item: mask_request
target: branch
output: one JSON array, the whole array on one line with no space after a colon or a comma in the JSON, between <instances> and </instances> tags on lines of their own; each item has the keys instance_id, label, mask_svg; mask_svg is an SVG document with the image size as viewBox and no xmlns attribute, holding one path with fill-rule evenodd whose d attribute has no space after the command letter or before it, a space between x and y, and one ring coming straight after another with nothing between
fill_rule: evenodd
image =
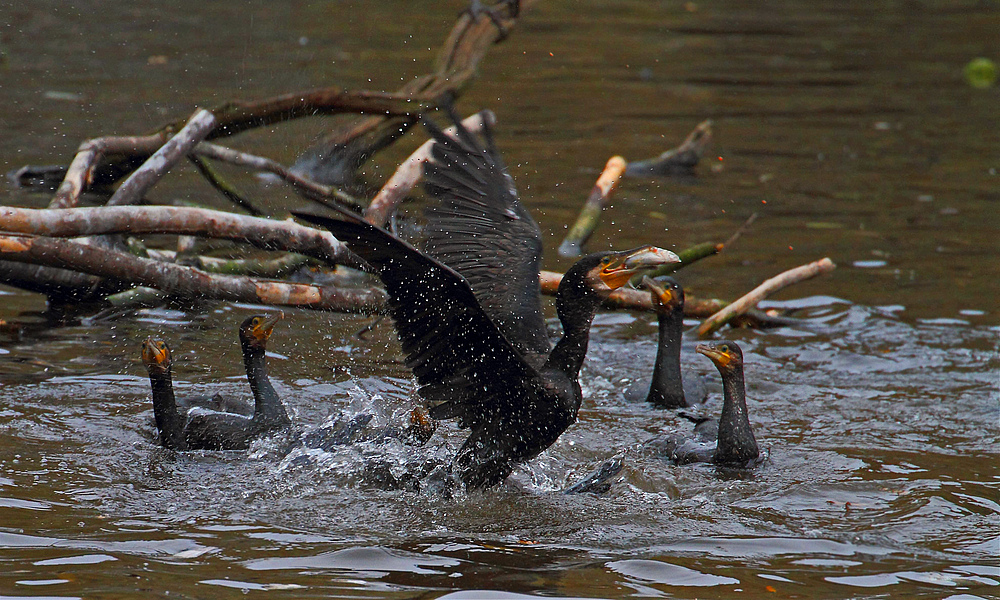
<instances>
[{"instance_id":1,"label":"branch","mask_svg":"<svg viewBox=\"0 0 1000 600\"><path fill-rule=\"evenodd\" d=\"M230 184L226 181L202 158L194 154L188 154L188 158L198 171L209 183L214 188L218 191L228 200L252 216L263 217L266 213L249 200L245 198Z\"/></svg>"},{"instance_id":2,"label":"branch","mask_svg":"<svg viewBox=\"0 0 1000 600\"><path fill-rule=\"evenodd\" d=\"M423 163L430 159L434 140L430 138L403 162L371 201L363 216L370 223L382 227L404 198L417 184L423 176ZM484 128L484 124L495 125L495 116L490 110L484 110L463 120L462 125L472 133L480 133ZM453 125L444 130L445 134L454 137L458 129Z\"/></svg>"},{"instance_id":3,"label":"branch","mask_svg":"<svg viewBox=\"0 0 1000 600\"><path fill-rule=\"evenodd\" d=\"M698 328L697 332L699 336L704 337L717 330L734 317L744 313L755 306L765 298L783 288L833 270L836 266L828 257L818 261L789 270L767 280L744 296L705 320Z\"/></svg>"},{"instance_id":4,"label":"branch","mask_svg":"<svg viewBox=\"0 0 1000 600\"><path fill-rule=\"evenodd\" d=\"M0 231L56 237L75 237L116 233L143 234L161 233L223 239L246 243L262 249L294 252L322 260L328 264L359 264L342 244L328 232L299 225L291 221L278 221L206 209L156 206L150 207L117 206L109 207L65 209L31 209L8 207L0 207Z\"/></svg>"},{"instance_id":5,"label":"branch","mask_svg":"<svg viewBox=\"0 0 1000 600\"><path fill-rule=\"evenodd\" d=\"M136 204L151 187L163 177L175 163L180 160L212 131L216 125L216 119L212 113L204 110L198 110L178 133L165 143L122 183L105 205L116 206Z\"/></svg>"},{"instance_id":6,"label":"branch","mask_svg":"<svg viewBox=\"0 0 1000 600\"><path fill-rule=\"evenodd\" d=\"M641 290L626 288L619 288L613 292L603 306L608 309L638 310L651 312L655 312L650 294L645 290ZM717 299L700 299L686 293L684 314L691 317L702 318L709 316L724 307L728 303ZM540 274L541 291L543 295L555 296L563 274L542 270Z\"/></svg>"},{"instance_id":7,"label":"branch","mask_svg":"<svg viewBox=\"0 0 1000 600\"><path fill-rule=\"evenodd\" d=\"M625 159L619 156L614 156L609 160L594 186L576 221L557 250L562 257L581 257L584 245L598 225L601 213L627 166Z\"/></svg>"},{"instance_id":8,"label":"branch","mask_svg":"<svg viewBox=\"0 0 1000 600\"><path fill-rule=\"evenodd\" d=\"M223 162L243 166L260 171L272 173L292 185L294 189L305 197L327 207L334 203L360 214L364 208L352 196L336 188L323 185L301 176L293 172L279 163L270 159L241 152L219 145L204 142L195 147L195 154Z\"/></svg>"},{"instance_id":9,"label":"branch","mask_svg":"<svg viewBox=\"0 0 1000 600\"><path fill-rule=\"evenodd\" d=\"M712 138L712 120L705 120L694 129L680 146L665 152L653 159L629 163L624 175L631 177L664 176L689 174L700 160Z\"/></svg>"},{"instance_id":10,"label":"branch","mask_svg":"<svg viewBox=\"0 0 1000 600\"><path fill-rule=\"evenodd\" d=\"M71 241L29 236L0 236L0 259L68 269L158 289L173 296L205 298L270 305L297 306L321 310L358 313L373 313L383 311L387 302L384 292L374 289L340 289L335 287L285 283L234 276L212 275L193 268L136 257L126 253Z\"/></svg>"}]
</instances>

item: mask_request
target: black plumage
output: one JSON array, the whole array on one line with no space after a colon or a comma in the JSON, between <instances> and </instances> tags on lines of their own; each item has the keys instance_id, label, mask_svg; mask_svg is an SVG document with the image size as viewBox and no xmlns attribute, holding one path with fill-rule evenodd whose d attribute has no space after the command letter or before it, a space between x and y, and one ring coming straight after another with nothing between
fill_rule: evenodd
<instances>
[{"instance_id":1,"label":"black plumage","mask_svg":"<svg viewBox=\"0 0 1000 600\"><path fill-rule=\"evenodd\" d=\"M644 277L643 284L650 292L658 321L658 347L653 370L650 378L642 378L626 389L623 396L630 401L646 401L660 408L672 409L696 406L704 403L707 397L707 390L699 375L691 373L682 373L680 361L684 304L684 290L677 281L669 277L654 278Z\"/></svg>"},{"instance_id":2,"label":"black plumage","mask_svg":"<svg viewBox=\"0 0 1000 600\"><path fill-rule=\"evenodd\" d=\"M552 444L575 419L583 396L577 379L587 348L590 324L602 300L639 271L678 260L675 254L649 246L626 252L592 254L580 260L567 271L557 293L557 309L565 334L540 367L533 366L513 345L481 306L468 282L456 271L380 229L360 220L349 222L303 213L294 213L302 219L327 228L370 265L383 282L390 298L389 307L407 362L419 382L421 395L434 404L430 415L436 419L458 419L459 425L473 430L454 461L465 485L471 489L498 484L510 473L516 463L530 459Z\"/></svg>"},{"instance_id":3,"label":"black plumage","mask_svg":"<svg viewBox=\"0 0 1000 600\"><path fill-rule=\"evenodd\" d=\"M176 450L208 449L213 450L246 450L254 439L290 429L291 422L278 395L268 379L265 355L267 342L277 318L258 315L247 319L241 324L239 332L245 367L254 398L254 410L252 416L208 410L198 407L189 411L180 410L175 399L172 383L172 357L168 346L161 340L150 338L143 343L142 356L150 377L155 419L161 442L165 447Z\"/></svg>"},{"instance_id":4,"label":"black plumage","mask_svg":"<svg viewBox=\"0 0 1000 600\"><path fill-rule=\"evenodd\" d=\"M655 439L646 445L651 450L680 464L700 462L710 462L722 466L738 468L750 468L762 462L766 457L760 450L750 423L746 402L742 351L735 342L723 342L714 345L700 344L695 350L711 359L722 376L724 393L722 412L719 419L685 417L695 421L696 425L693 436L673 435Z\"/></svg>"}]
</instances>

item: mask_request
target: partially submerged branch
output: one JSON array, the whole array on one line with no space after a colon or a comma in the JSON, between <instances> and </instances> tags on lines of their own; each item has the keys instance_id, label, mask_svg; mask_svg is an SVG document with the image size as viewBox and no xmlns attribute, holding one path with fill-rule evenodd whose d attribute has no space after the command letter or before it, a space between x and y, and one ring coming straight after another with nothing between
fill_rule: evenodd
<instances>
[{"instance_id":1,"label":"partially submerged branch","mask_svg":"<svg viewBox=\"0 0 1000 600\"><path fill-rule=\"evenodd\" d=\"M358 265L357 261L344 245L327 232L299 225L291 221L278 221L205 209L160 206L148 207L120 206L116 207L63 209L33 209L0 207L0 231L56 237L73 237L122 233L135 235L161 233L225 239L249 244L261 249L295 252L321 260L331 265L338 264Z\"/></svg>"},{"instance_id":2,"label":"partially submerged branch","mask_svg":"<svg viewBox=\"0 0 1000 600\"><path fill-rule=\"evenodd\" d=\"M383 226L401 202L423 177L423 164L430 158L434 140L430 139L425 142L401 164L372 200L364 213L365 218L369 223L379 226ZM496 117L490 110L484 110L463 120L462 125L471 132L477 133L483 130L484 124L493 125ZM454 136L457 130L454 125L443 130L445 134Z\"/></svg>"},{"instance_id":3,"label":"partially submerged branch","mask_svg":"<svg viewBox=\"0 0 1000 600\"><path fill-rule=\"evenodd\" d=\"M582 255L584 245L596 228L599 222L601 213L627 166L625 159L619 156L614 156L609 160L594 186L576 221L561 244L558 251L561 256L568 257L578 257Z\"/></svg>"},{"instance_id":4,"label":"partially submerged branch","mask_svg":"<svg viewBox=\"0 0 1000 600\"><path fill-rule=\"evenodd\" d=\"M744 313L772 294L785 287L817 276L832 271L836 265L828 258L824 258L818 261L789 270L767 280L744 296L705 320L697 329L698 335L704 337L717 330L733 318Z\"/></svg>"},{"instance_id":5,"label":"partially submerged branch","mask_svg":"<svg viewBox=\"0 0 1000 600\"><path fill-rule=\"evenodd\" d=\"M655 158L636 162L630 162L624 176L637 177L682 175L690 173L697 164L707 148L712 138L712 120L705 120L694 129L680 146L665 152Z\"/></svg>"},{"instance_id":6,"label":"partially submerged branch","mask_svg":"<svg viewBox=\"0 0 1000 600\"><path fill-rule=\"evenodd\" d=\"M349 289L261 280L252 278L209 274L194 268L142 258L113 250L66 240L29 236L0 236L0 259L66 269L154 288L176 297L191 297L286 306L299 306L322 310L345 312L375 313L384 309L386 297L380 289Z\"/></svg>"}]
</instances>

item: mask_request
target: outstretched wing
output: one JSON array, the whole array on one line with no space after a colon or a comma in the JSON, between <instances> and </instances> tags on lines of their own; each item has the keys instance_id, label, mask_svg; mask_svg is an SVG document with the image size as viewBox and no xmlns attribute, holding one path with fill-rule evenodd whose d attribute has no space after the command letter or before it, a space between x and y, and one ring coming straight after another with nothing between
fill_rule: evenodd
<instances>
[{"instance_id":1,"label":"outstretched wing","mask_svg":"<svg viewBox=\"0 0 1000 600\"><path fill-rule=\"evenodd\" d=\"M440 203L424 212L428 220L426 249L428 253L461 274L468 282L483 309L512 344L521 352L547 354L551 349L541 308L539 274L542 249L540 228L519 201L514 184L494 146L488 123L484 123L487 148L462 126L456 115L449 110L457 128L457 137L446 136L432 121L424 120L425 125L435 140L432 150L432 160L424 165L425 190Z\"/></svg>"},{"instance_id":2,"label":"outstretched wing","mask_svg":"<svg viewBox=\"0 0 1000 600\"><path fill-rule=\"evenodd\" d=\"M550 435L539 435L552 427L550 415L561 412L559 401L545 390L537 371L524 360L481 308L467 282L456 272L381 229L363 222L346 222L298 212L295 216L326 228L374 268L382 280L390 297L389 306L406 359L418 381L421 395L436 404L431 410L431 416L437 419L457 418L461 427L470 427L473 431L461 452L457 463L463 471L462 477L470 487L499 483L511 471L511 463L533 456L550 444Z\"/></svg>"}]
</instances>

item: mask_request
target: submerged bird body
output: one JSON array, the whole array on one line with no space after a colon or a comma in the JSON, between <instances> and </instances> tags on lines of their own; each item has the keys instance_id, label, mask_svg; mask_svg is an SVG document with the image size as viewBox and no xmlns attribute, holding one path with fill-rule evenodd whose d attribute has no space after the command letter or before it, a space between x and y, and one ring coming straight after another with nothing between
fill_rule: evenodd
<instances>
[{"instance_id":1,"label":"submerged bird body","mask_svg":"<svg viewBox=\"0 0 1000 600\"><path fill-rule=\"evenodd\" d=\"M154 415L161 442L167 448L178 450L208 449L213 450L246 450L254 439L290 428L291 422L267 375L265 355L267 340L278 317L257 316L247 318L240 326L240 338L247 375L254 397L254 410L252 416L208 410L198 406L186 412L179 410L173 391L171 375L172 362L170 350L163 341L150 338L143 343L142 357L149 373L153 397Z\"/></svg>"},{"instance_id":2,"label":"submerged bird body","mask_svg":"<svg viewBox=\"0 0 1000 600\"><path fill-rule=\"evenodd\" d=\"M657 407L671 409L694 406L703 403L707 397L707 391L699 376L692 373L682 374L680 362L684 300L683 288L671 277L653 279L645 277L642 282L649 289L658 318L658 346L652 377L638 381L627 389L624 394L627 400L638 401L643 399Z\"/></svg>"},{"instance_id":3,"label":"submerged bird body","mask_svg":"<svg viewBox=\"0 0 1000 600\"><path fill-rule=\"evenodd\" d=\"M699 344L697 351L711 359L722 376L724 395L722 412L719 420L684 416L696 422L694 437L675 435L659 438L650 442L646 447L680 464L699 462L710 462L722 466L741 468L748 468L760 463L766 458L766 454L761 452L757 443L749 420L746 402L742 352L735 342L725 342L713 345Z\"/></svg>"}]
</instances>

